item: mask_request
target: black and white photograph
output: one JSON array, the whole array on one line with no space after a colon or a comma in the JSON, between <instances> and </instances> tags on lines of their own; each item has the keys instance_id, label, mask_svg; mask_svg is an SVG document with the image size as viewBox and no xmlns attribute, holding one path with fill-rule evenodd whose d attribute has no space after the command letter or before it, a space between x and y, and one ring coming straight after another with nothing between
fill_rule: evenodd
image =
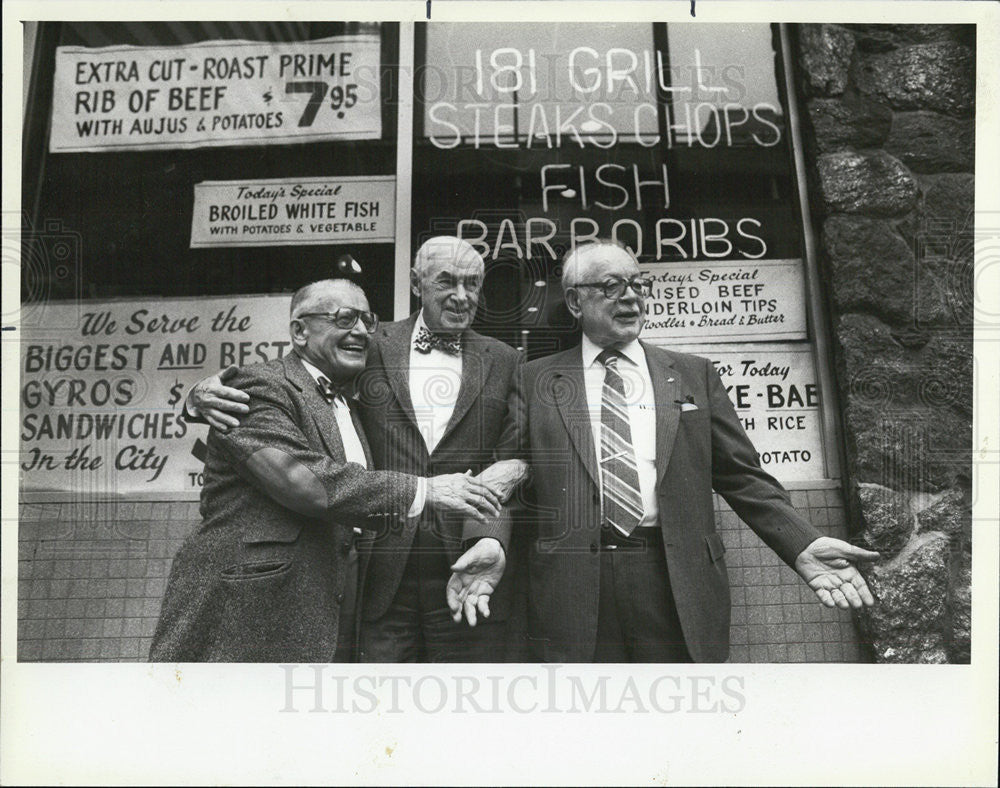
<instances>
[{"instance_id":1,"label":"black and white photograph","mask_svg":"<svg viewBox=\"0 0 1000 788\"><path fill-rule=\"evenodd\" d=\"M996 784L997 487L997 187L997 8L983 3L798 4L449 2L420 3L100 6L42 3L4 12L4 130L3 294L3 780L12 784L463 784ZM45 730L65 748L48 763Z\"/></svg>"}]
</instances>

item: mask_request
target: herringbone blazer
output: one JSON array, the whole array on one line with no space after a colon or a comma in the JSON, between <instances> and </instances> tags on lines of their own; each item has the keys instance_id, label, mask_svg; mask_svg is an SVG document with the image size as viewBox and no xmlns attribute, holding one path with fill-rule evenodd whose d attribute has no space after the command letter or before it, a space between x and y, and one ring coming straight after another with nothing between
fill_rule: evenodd
<instances>
[{"instance_id":1,"label":"herringbone blazer","mask_svg":"<svg viewBox=\"0 0 1000 788\"><path fill-rule=\"evenodd\" d=\"M225 434L210 429L201 504L202 524L184 543L173 562L161 614L151 647L151 661L330 662L336 650L340 605L344 597L345 569L354 527L378 529L406 514L416 492L416 479L398 472L370 471L346 460L335 415L295 353L278 360L243 368L230 383L250 395L249 414ZM279 472L263 481L251 471L252 458L264 448L297 462L298 473L312 473L326 493L326 514L310 518L277 502L294 485ZM358 418L354 419L371 468L375 467Z\"/></svg>"}]
</instances>

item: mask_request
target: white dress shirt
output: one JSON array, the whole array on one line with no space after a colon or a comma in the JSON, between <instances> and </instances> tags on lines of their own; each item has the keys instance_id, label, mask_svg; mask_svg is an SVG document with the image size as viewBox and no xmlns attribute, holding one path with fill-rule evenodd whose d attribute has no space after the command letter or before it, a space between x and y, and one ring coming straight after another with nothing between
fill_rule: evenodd
<instances>
[{"instance_id":1,"label":"white dress shirt","mask_svg":"<svg viewBox=\"0 0 1000 788\"><path fill-rule=\"evenodd\" d=\"M656 406L652 382L645 353L638 341L634 340L619 351L618 371L624 381L626 405L636 462L643 509L643 515L637 527L649 527L658 525L658 508L656 494ZM605 377L605 366L596 358L603 350L584 335L582 341L582 355L587 401L599 472L603 472L600 461L602 395Z\"/></svg>"},{"instance_id":2,"label":"white dress shirt","mask_svg":"<svg viewBox=\"0 0 1000 788\"><path fill-rule=\"evenodd\" d=\"M339 430L347 461L357 463L367 468L368 466L362 443L353 422L349 406L341 394L334 398L332 405ZM318 382L321 377L326 377L324 373L309 361L300 356L303 365L312 378Z\"/></svg>"},{"instance_id":3,"label":"white dress shirt","mask_svg":"<svg viewBox=\"0 0 1000 788\"><path fill-rule=\"evenodd\" d=\"M416 352L413 341L421 328L426 328L421 309L415 322L410 343L408 384L416 423L429 452L433 452L443 435L453 413L461 384L463 367L461 354L454 356L434 347L427 353Z\"/></svg>"}]
</instances>

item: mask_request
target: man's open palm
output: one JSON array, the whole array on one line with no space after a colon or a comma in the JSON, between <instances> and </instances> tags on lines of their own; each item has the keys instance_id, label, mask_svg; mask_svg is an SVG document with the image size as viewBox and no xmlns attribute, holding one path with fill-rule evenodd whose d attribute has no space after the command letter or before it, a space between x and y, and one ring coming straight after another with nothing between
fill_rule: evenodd
<instances>
[{"instance_id":1,"label":"man's open palm","mask_svg":"<svg viewBox=\"0 0 1000 788\"><path fill-rule=\"evenodd\" d=\"M878 553L859 548L841 540L828 537L821 537L816 539L805 548L796 559L794 568L816 594L824 606L846 609L874 605L874 599L864 578L852 562L873 561L880 557Z\"/></svg>"},{"instance_id":2,"label":"man's open palm","mask_svg":"<svg viewBox=\"0 0 1000 788\"><path fill-rule=\"evenodd\" d=\"M453 573L446 586L446 599L454 620L459 623L464 613L470 626L475 626L477 621L477 611L485 618L490 617L489 600L502 577L505 567L505 556L503 548L497 540L492 538L482 538L466 551L451 567Z\"/></svg>"}]
</instances>

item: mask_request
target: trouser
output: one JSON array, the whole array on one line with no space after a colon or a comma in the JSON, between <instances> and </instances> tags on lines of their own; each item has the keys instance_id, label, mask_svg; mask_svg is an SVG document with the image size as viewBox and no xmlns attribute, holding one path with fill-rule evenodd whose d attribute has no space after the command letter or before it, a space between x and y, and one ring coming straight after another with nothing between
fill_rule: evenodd
<instances>
[{"instance_id":1,"label":"trouser","mask_svg":"<svg viewBox=\"0 0 1000 788\"><path fill-rule=\"evenodd\" d=\"M446 603L445 588L451 574L449 558L442 541L428 529L420 528L416 533L399 588L386 613L375 622L363 622L361 629L361 662L498 662L503 660L506 637L506 623L479 618L476 627L470 627L464 618L456 624Z\"/></svg>"},{"instance_id":2,"label":"trouser","mask_svg":"<svg viewBox=\"0 0 1000 788\"><path fill-rule=\"evenodd\" d=\"M335 662L357 662L356 623L357 625L359 590L359 559L355 544L352 543L347 558L346 574L344 590L344 597L339 611L337 645L333 660Z\"/></svg>"},{"instance_id":3,"label":"trouser","mask_svg":"<svg viewBox=\"0 0 1000 788\"><path fill-rule=\"evenodd\" d=\"M685 643L669 580L660 528L643 528L627 539L609 528L602 537L597 641L594 662L692 662Z\"/></svg>"}]
</instances>

